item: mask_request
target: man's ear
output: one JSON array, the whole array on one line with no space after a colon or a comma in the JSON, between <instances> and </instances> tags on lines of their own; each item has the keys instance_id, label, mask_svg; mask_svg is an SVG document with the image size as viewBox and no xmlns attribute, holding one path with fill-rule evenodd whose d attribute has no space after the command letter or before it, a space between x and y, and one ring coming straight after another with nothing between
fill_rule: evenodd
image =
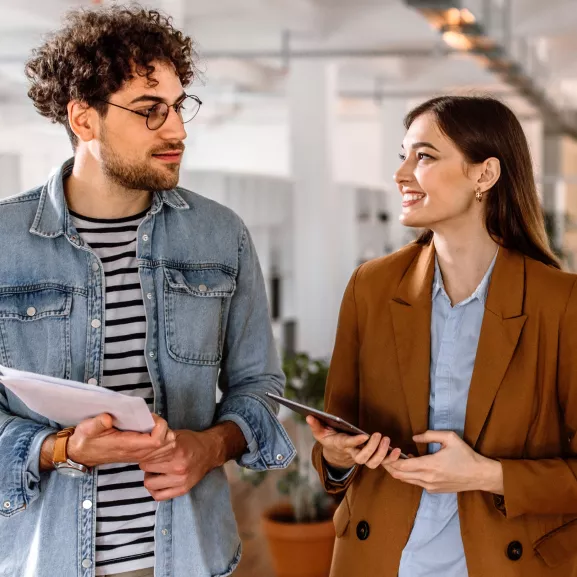
<instances>
[{"instance_id":1,"label":"man's ear","mask_svg":"<svg viewBox=\"0 0 577 577\"><path fill-rule=\"evenodd\" d=\"M77 100L72 100L67 104L68 120L71 130L75 134L79 141L88 142L92 140L97 136L99 127L98 122L98 116L96 110L85 103Z\"/></svg>"}]
</instances>

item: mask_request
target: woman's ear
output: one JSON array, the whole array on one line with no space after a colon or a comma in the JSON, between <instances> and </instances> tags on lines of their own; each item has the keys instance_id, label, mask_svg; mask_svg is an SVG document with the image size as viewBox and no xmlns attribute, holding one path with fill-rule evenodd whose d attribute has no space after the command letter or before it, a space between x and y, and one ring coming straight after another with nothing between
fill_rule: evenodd
<instances>
[{"instance_id":1,"label":"woman's ear","mask_svg":"<svg viewBox=\"0 0 577 577\"><path fill-rule=\"evenodd\" d=\"M482 166L482 171L477 181L477 186L481 192L487 192L497 183L501 175L501 166L500 162L497 158L491 157L484 162Z\"/></svg>"}]
</instances>

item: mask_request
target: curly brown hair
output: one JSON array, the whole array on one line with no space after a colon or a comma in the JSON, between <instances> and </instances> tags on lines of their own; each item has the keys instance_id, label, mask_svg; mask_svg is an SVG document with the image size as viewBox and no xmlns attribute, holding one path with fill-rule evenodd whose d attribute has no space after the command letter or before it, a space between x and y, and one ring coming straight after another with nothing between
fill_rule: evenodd
<instances>
[{"instance_id":1,"label":"curly brown hair","mask_svg":"<svg viewBox=\"0 0 577 577\"><path fill-rule=\"evenodd\" d=\"M104 102L136 74L147 77L150 87L158 83L150 76L154 73L153 61L171 62L183 86L187 86L197 74L196 62L197 56L192 39L173 27L171 18L153 10L146 10L138 5L128 6L114 6L98 9L72 11L66 17L64 27L49 37L41 47L35 50L24 68L30 83L28 94L39 113L52 121L64 125L74 146L78 142L68 123L67 105L72 100L77 100L95 108L104 117L108 107Z\"/></svg>"}]
</instances>

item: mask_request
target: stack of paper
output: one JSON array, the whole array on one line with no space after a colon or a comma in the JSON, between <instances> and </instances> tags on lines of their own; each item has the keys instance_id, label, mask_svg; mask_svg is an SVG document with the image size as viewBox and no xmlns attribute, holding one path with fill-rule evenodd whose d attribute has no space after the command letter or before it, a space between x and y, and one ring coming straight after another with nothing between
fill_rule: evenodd
<instances>
[{"instance_id":1,"label":"stack of paper","mask_svg":"<svg viewBox=\"0 0 577 577\"><path fill-rule=\"evenodd\" d=\"M50 377L8 368L0 365L0 382L17 396L32 410L57 423L64 427L77 425L81 421L103 413L109 413L114 419L114 426L119 429L140 432L149 432L155 425L145 400L139 397L133 397L100 387L78 382Z\"/></svg>"}]
</instances>

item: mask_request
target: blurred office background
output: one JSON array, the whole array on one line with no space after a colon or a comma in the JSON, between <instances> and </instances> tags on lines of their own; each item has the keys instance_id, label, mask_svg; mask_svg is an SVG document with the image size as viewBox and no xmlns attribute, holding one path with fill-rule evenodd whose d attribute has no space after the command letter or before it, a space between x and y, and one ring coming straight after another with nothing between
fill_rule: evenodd
<instances>
[{"instance_id":1,"label":"blurred office background","mask_svg":"<svg viewBox=\"0 0 577 577\"><path fill-rule=\"evenodd\" d=\"M577 0L159 0L141 3L172 15L176 24L196 39L203 74L189 90L205 102L197 118L188 127L187 149L180 184L235 209L252 232L265 276L279 348L305 351L316 358L330 356L340 299L351 272L361 262L394 251L413 238L413 233L399 224L400 196L392 179L404 133L401 120L409 108L432 96L446 93L495 95L511 106L521 120L531 146L539 189L553 244L569 269L577 269ZM40 43L44 34L59 27L60 19L67 10L107 3L87 0L0 0L0 198L41 183L72 152L64 130L39 116L27 98L23 65L32 48ZM246 512L245 537L251 533L254 514ZM266 577L268 569L253 569L246 573ZM248 489L238 485L237 496Z\"/></svg>"}]
</instances>

